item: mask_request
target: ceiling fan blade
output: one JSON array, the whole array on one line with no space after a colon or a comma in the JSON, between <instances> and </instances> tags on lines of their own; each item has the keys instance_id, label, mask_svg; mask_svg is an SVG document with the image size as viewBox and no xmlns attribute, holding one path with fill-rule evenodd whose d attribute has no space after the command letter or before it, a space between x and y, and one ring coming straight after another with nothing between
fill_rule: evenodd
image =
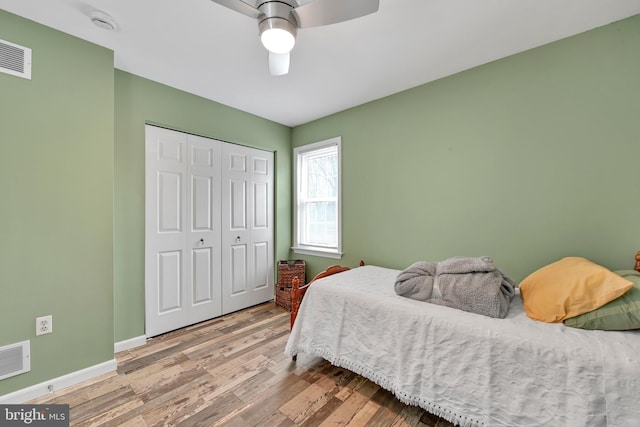
<instances>
[{"instance_id":1,"label":"ceiling fan blade","mask_svg":"<svg viewBox=\"0 0 640 427\"><path fill-rule=\"evenodd\" d=\"M300 28L328 25L353 19L373 13L377 11L379 7L379 0L314 0L295 8L292 12L298 21Z\"/></svg>"},{"instance_id":2,"label":"ceiling fan blade","mask_svg":"<svg viewBox=\"0 0 640 427\"><path fill-rule=\"evenodd\" d=\"M214 2L245 15L250 17L256 19L264 15L263 13L254 7L254 5L245 2L241 0L211 0Z\"/></svg>"},{"instance_id":3,"label":"ceiling fan blade","mask_svg":"<svg viewBox=\"0 0 640 427\"><path fill-rule=\"evenodd\" d=\"M279 54L271 52L269 52L269 66L270 74L274 76L278 76L287 74L289 69L290 53Z\"/></svg>"}]
</instances>

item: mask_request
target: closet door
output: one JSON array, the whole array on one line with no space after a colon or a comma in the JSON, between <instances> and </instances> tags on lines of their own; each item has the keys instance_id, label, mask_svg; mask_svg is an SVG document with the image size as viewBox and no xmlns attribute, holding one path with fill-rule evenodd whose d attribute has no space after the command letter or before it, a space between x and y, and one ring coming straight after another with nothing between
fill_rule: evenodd
<instances>
[{"instance_id":1,"label":"closet door","mask_svg":"<svg viewBox=\"0 0 640 427\"><path fill-rule=\"evenodd\" d=\"M145 278L145 333L148 337L221 315L220 224L220 182L221 142L151 126L146 126L146 175Z\"/></svg>"},{"instance_id":2,"label":"closet door","mask_svg":"<svg viewBox=\"0 0 640 427\"><path fill-rule=\"evenodd\" d=\"M222 209L221 196L221 141L189 135L188 146L190 150L189 161L188 204L187 208L189 231L187 241L190 264L187 268L191 275L188 279L189 289L187 293L188 299L187 323L192 324L213 318L222 314L221 282L221 213Z\"/></svg>"},{"instance_id":3,"label":"closet door","mask_svg":"<svg viewBox=\"0 0 640 427\"><path fill-rule=\"evenodd\" d=\"M222 213L222 267L223 313L227 313L274 299L273 230L273 153L226 143L222 149L223 164L222 177L223 185L222 194L223 202L226 206Z\"/></svg>"}]
</instances>

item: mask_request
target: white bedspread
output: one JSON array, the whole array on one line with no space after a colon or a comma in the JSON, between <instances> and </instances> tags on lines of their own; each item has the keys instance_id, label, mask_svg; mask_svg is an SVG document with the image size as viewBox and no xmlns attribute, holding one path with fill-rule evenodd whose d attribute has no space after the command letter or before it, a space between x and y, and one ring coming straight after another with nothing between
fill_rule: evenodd
<instances>
[{"instance_id":1,"label":"white bedspread","mask_svg":"<svg viewBox=\"0 0 640 427\"><path fill-rule=\"evenodd\" d=\"M304 353L320 356L333 364L363 375L392 392L403 402L419 406L458 425L467 426L640 426L640 331L612 332L582 330L530 320L524 312L519 294L513 299L507 319L497 319L401 297L395 294L393 287L398 271L374 266L364 266L319 280L307 291L285 350L288 356Z\"/></svg>"}]
</instances>

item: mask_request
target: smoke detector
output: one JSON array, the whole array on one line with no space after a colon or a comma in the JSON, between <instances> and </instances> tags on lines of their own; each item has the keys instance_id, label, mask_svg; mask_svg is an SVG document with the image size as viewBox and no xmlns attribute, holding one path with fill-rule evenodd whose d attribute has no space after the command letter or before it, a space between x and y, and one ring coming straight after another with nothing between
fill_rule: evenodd
<instances>
[{"instance_id":1,"label":"smoke detector","mask_svg":"<svg viewBox=\"0 0 640 427\"><path fill-rule=\"evenodd\" d=\"M116 21L109 15L101 11L96 10L90 13L90 18L93 24L103 29L110 31L115 31L117 27Z\"/></svg>"}]
</instances>

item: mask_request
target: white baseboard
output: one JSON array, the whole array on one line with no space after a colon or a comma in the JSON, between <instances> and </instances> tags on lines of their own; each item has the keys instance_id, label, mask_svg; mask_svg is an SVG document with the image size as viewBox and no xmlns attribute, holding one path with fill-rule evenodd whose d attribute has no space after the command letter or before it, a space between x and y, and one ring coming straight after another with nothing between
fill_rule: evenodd
<instances>
[{"instance_id":1,"label":"white baseboard","mask_svg":"<svg viewBox=\"0 0 640 427\"><path fill-rule=\"evenodd\" d=\"M114 343L114 353L116 353L140 346L145 345L146 343L146 335L135 337L130 339Z\"/></svg>"},{"instance_id":2,"label":"white baseboard","mask_svg":"<svg viewBox=\"0 0 640 427\"><path fill-rule=\"evenodd\" d=\"M0 404L21 404L39 398L48 394L83 382L113 371L117 370L117 363L114 357L114 359L59 377L4 395L0 396Z\"/></svg>"}]
</instances>

